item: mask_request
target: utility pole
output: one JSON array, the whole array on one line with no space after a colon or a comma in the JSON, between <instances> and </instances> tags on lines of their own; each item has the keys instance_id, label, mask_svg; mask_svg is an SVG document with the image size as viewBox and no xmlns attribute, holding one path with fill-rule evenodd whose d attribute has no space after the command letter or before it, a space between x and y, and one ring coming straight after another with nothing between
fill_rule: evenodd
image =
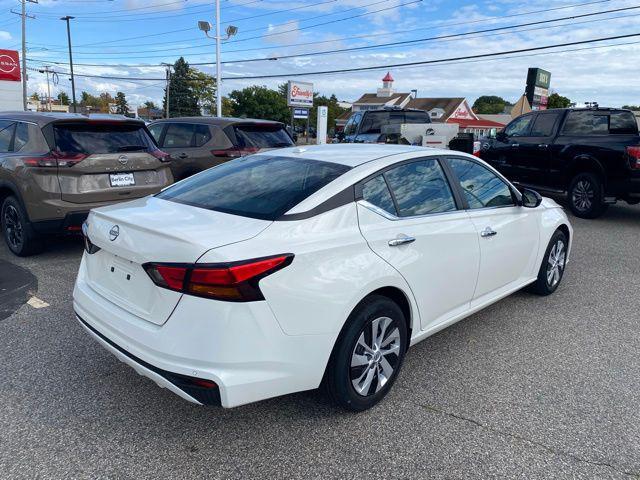
<instances>
[{"instance_id":1,"label":"utility pole","mask_svg":"<svg viewBox=\"0 0 640 480\"><path fill-rule=\"evenodd\" d=\"M170 109L169 107L170 95L171 69L171 65L169 64L164 63L162 64L166 66L166 84L165 107L165 118L170 118Z\"/></svg>"},{"instance_id":2,"label":"utility pole","mask_svg":"<svg viewBox=\"0 0 640 480\"><path fill-rule=\"evenodd\" d=\"M73 112L75 113L77 112L77 108L75 90L74 72L73 67L72 50L71 43L70 24L70 20L76 18L72 16L61 17L61 20L66 21L68 42L69 56L70 70L71 76L72 96L72 100Z\"/></svg>"},{"instance_id":3,"label":"utility pole","mask_svg":"<svg viewBox=\"0 0 640 480\"><path fill-rule=\"evenodd\" d=\"M43 70L39 70L39 73L46 73L47 83L47 99L48 111L52 111L51 100L51 96L49 78L49 72L50 74L49 66L45 66Z\"/></svg>"},{"instance_id":4,"label":"utility pole","mask_svg":"<svg viewBox=\"0 0 640 480\"><path fill-rule=\"evenodd\" d=\"M21 0L21 13L16 12L11 9L11 13L18 14L21 18L22 48L22 73L23 105L23 109L27 111L27 86L28 78L26 62L26 18L35 19L36 17L32 15L28 15L26 12L26 2L28 1L32 3L38 3L38 0Z\"/></svg>"}]
</instances>

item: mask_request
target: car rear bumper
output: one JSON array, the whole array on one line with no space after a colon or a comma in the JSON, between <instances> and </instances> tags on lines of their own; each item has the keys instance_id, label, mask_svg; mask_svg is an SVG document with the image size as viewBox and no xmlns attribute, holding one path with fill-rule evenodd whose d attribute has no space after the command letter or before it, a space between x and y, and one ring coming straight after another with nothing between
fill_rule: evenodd
<instances>
[{"instance_id":1,"label":"car rear bumper","mask_svg":"<svg viewBox=\"0 0 640 480\"><path fill-rule=\"evenodd\" d=\"M40 234L52 234L65 232L69 233L80 232L82 223L85 221L89 213L88 209L87 211L78 211L66 214L64 218L53 220L47 220L32 222L31 224L35 231Z\"/></svg>"},{"instance_id":2,"label":"car rear bumper","mask_svg":"<svg viewBox=\"0 0 640 480\"><path fill-rule=\"evenodd\" d=\"M290 336L283 332L266 302L237 303L216 301L184 295L165 324L159 325L143 320L101 296L85 280L83 259L74 291L74 310L83 327L103 346L138 372L189 401L204 404L215 404L218 400L223 407L231 407L285 394L317 388L321 381L334 341L331 335ZM216 391L208 389L212 397L202 398L203 391L192 389L197 380L208 380L218 385Z\"/></svg>"}]
</instances>

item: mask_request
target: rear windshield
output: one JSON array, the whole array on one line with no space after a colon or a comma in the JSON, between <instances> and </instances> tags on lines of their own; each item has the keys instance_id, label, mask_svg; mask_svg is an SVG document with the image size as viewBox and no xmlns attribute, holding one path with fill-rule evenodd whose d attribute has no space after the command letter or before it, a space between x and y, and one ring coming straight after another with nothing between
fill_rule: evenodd
<instances>
[{"instance_id":1,"label":"rear windshield","mask_svg":"<svg viewBox=\"0 0 640 480\"><path fill-rule=\"evenodd\" d=\"M183 181L159 193L156 197L202 208L248 217L269 220L275 220L299 203L349 170L348 166L313 160L260 155L253 155L228 162Z\"/></svg>"},{"instance_id":2,"label":"rear windshield","mask_svg":"<svg viewBox=\"0 0 640 480\"><path fill-rule=\"evenodd\" d=\"M381 111L377 112L370 112L366 114L362 123L359 133L366 134L381 133L381 129L383 126L407 123L431 123L431 119L426 112L412 111L408 112L398 111Z\"/></svg>"},{"instance_id":3,"label":"rear windshield","mask_svg":"<svg viewBox=\"0 0 640 480\"><path fill-rule=\"evenodd\" d=\"M291 138L283 127L279 125L270 125L237 125L233 127L238 147L243 148L247 147L266 148L279 148L293 146L294 144Z\"/></svg>"},{"instance_id":4,"label":"rear windshield","mask_svg":"<svg viewBox=\"0 0 640 480\"><path fill-rule=\"evenodd\" d=\"M86 124L54 125L54 132L55 141L57 149L63 152L94 154L114 153L128 151L143 151L151 148L153 143L143 126L127 124L93 124Z\"/></svg>"}]
</instances>

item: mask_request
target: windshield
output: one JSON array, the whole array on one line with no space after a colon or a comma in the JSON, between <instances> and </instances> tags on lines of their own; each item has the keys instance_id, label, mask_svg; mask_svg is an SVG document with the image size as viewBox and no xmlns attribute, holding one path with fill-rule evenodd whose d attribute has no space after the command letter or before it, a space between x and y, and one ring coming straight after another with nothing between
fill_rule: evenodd
<instances>
[{"instance_id":1,"label":"windshield","mask_svg":"<svg viewBox=\"0 0 640 480\"><path fill-rule=\"evenodd\" d=\"M431 123L431 119L426 112L420 112L412 111L408 112L400 111L379 111L375 112L368 112L365 116L360 128L360 134L372 134L381 133L382 126L410 123Z\"/></svg>"},{"instance_id":2,"label":"windshield","mask_svg":"<svg viewBox=\"0 0 640 480\"><path fill-rule=\"evenodd\" d=\"M277 125L257 125L238 125L233 127L239 148L253 147L262 148L279 148L293 146L295 145L283 126Z\"/></svg>"},{"instance_id":3,"label":"windshield","mask_svg":"<svg viewBox=\"0 0 640 480\"><path fill-rule=\"evenodd\" d=\"M142 125L128 124L90 124L54 125L54 134L56 146L59 151L67 153L76 153L95 154L114 153L128 151L141 151L148 150L153 144Z\"/></svg>"},{"instance_id":4,"label":"windshield","mask_svg":"<svg viewBox=\"0 0 640 480\"><path fill-rule=\"evenodd\" d=\"M349 166L313 160L260 155L253 155L228 162L179 183L158 194L158 198L231 214L267 220L275 220L299 203L349 170Z\"/></svg>"}]
</instances>

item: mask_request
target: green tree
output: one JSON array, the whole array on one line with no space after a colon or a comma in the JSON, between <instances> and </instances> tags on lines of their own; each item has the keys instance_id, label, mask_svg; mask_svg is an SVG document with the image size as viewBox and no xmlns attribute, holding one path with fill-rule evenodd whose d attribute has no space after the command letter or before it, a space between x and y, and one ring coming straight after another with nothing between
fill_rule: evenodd
<instances>
[{"instance_id":1,"label":"green tree","mask_svg":"<svg viewBox=\"0 0 640 480\"><path fill-rule=\"evenodd\" d=\"M501 97L497 96L481 96L473 103L472 110L477 114L501 114L510 103Z\"/></svg>"},{"instance_id":2,"label":"green tree","mask_svg":"<svg viewBox=\"0 0 640 480\"><path fill-rule=\"evenodd\" d=\"M236 90L232 91L229 97L233 105L232 111L233 115L239 117L265 119L283 122L287 123L290 118L290 111L287 105L285 97L279 92L266 87L254 85L240 90Z\"/></svg>"},{"instance_id":3,"label":"green tree","mask_svg":"<svg viewBox=\"0 0 640 480\"><path fill-rule=\"evenodd\" d=\"M144 108L149 109L155 109L157 108L154 102L152 101L146 101L144 104Z\"/></svg>"},{"instance_id":4,"label":"green tree","mask_svg":"<svg viewBox=\"0 0 640 480\"><path fill-rule=\"evenodd\" d=\"M315 127L317 124L317 107L322 106L326 106L328 111L327 128L330 129L335 127L335 122L336 118L344 113L347 109L343 108L339 106L337 97L333 93L330 97L315 95L313 108L311 109L310 116L310 125Z\"/></svg>"},{"instance_id":5,"label":"green tree","mask_svg":"<svg viewBox=\"0 0 640 480\"><path fill-rule=\"evenodd\" d=\"M623 105L622 108L634 111L640 111L640 106L634 105Z\"/></svg>"},{"instance_id":6,"label":"green tree","mask_svg":"<svg viewBox=\"0 0 640 480\"><path fill-rule=\"evenodd\" d=\"M569 98L562 96L557 93L552 93L548 98L547 109L562 108L567 108L571 105L571 101Z\"/></svg>"},{"instance_id":7,"label":"green tree","mask_svg":"<svg viewBox=\"0 0 640 480\"><path fill-rule=\"evenodd\" d=\"M115 97L116 113L123 115L129 115L129 109L125 94L121 91L117 92Z\"/></svg>"},{"instance_id":8,"label":"green tree","mask_svg":"<svg viewBox=\"0 0 640 480\"><path fill-rule=\"evenodd\" d=\"M198 80L193 73L194 71L181 56L174 64L169 85L169 111L170 117L191 116L201 116L201 111L195 86ZM162 108L166 110L167 101L166 88Z\"/></svg>"},{"instance_id":9,"label":"green tree","mask_svg":"<svg viewBox=\"0 0 640 480\"><path fill-rule=\"evenodd\" d=\"M216 81L214 77L205 73L192 68L190 70L191 86L197 99L200 109L207 112L214 113L216 109L216 98L217 92L216 85Z\"/></svg>"},{"instance_id":10,"label":"green tree","mask_svg":"<svg viewBox=\"0 0 640 480\"><path fill-rule=\"evenodd\" d=\"M64 105L69 105L70 103L70 99L67 93L63 91L61 91L60 93L59 91L57 98L63 106Z\"/></svg>"}]
</instances>

